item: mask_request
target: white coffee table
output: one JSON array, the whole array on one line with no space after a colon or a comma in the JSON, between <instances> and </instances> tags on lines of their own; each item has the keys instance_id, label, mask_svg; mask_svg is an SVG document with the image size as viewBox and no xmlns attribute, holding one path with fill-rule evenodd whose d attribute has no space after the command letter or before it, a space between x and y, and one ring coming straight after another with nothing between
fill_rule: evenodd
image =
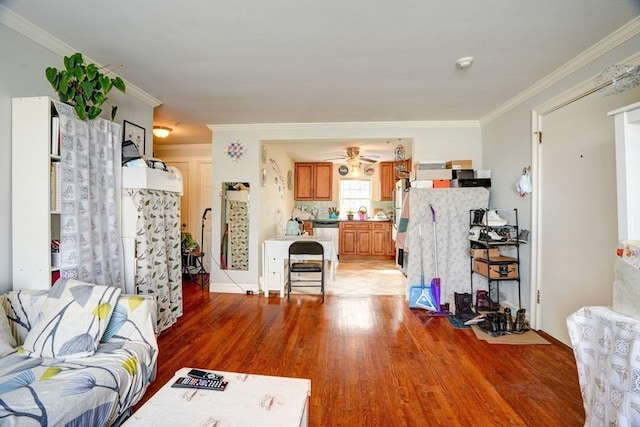
<instances>
[{"instance_id":1,"label":"white coffee table","mask_svg":"<svg viewBox=\"0 0 640 427\"><path fill-rule=\"evenodd\" d=\"M257 375L219 371L212 371L224 376L224 380L229 382L225 391L176 388L170 387L178 377L184 377L191 368L181 368L170 381L166 384L123 424L127 427L140 426L192 426L197 427L215 425L220 427L269 426L279 427L308 425L308 404L311 391L311 381L307 379Z\"/></svg>"}]
</instances>

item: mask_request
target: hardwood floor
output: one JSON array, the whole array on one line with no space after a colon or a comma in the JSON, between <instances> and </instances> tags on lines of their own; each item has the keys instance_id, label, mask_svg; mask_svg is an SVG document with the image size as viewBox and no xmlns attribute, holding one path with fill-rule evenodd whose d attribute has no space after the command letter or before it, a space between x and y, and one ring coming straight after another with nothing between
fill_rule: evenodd
<instances>
[{"instance_id":1,"label":"hardwood floor","mask_svg":"<svg viewBox=\"0 0 640 427\"><path fill-rule=\"evenodd\" d=\"M177 324L159 337L158 376L143 398L143 403L172 377L175 371L184 366L268 375L309 378L312 382L309 418L311 426L583 426L584 414L572 349L543 334L553 344L525 346L492 345L476 339L471 330L453 329L446 318L428 317L422 312L409 310L402 296L327 296L323 305L316 296L296 295L291 300L234 294L214 294L200 290L195 284L184 282L184 315Z\"/></svg>"}]
</instances>

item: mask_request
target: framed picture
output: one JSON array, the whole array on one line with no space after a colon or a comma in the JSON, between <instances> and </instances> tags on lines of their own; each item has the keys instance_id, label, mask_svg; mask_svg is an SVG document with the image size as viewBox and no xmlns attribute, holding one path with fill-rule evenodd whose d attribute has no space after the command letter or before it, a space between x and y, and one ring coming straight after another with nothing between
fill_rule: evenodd
<instances>
[{"instance_id":1,"label":"framed picture","mask_svg":"<svg viewBox=\"0 0 640 427\"><path fill-rule=\"evenodd\" d=\"M140 154L143 155L145 154L146 136L146 132L145 128L139 126L131 122L124 120L123 123L123 142L130 140L134 142L137 147Z\"/></svg>"}]
</instances>

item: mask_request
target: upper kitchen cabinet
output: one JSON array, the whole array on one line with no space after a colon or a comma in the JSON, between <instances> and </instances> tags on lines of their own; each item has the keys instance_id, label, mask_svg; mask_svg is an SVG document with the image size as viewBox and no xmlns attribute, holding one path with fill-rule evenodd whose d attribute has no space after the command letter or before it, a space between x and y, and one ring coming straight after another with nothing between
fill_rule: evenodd
<instances>
[{"instance_id":1,"label":"upper kitchen cabinet","mask_svg":"<svg viewBox=\"0 0 640 427\"><path fill-rule=\"evenodd\" d=\"M333 163L328 162L321 163L295 163L295 200L324 200L328 201L332 200Z\"/></svg>"},{"instance_id":2,"label":"upper kitchen cabinet","mask_svg":"<svg viewBox=\"0 0 640 427\"><path fill-rule=\"evenodd\" d=\"M397 170L409 172L411 171L411 158L400 162L381 162L379 167L380 173L380 183L381 187L380 196L380 201L389 201L393 200L393 194L395 187L395 183L399 178L396 172Z\"/></svg>"},{"instance_id":3,"label":"upper kitchen cabinet","mask_svg":"<svg viewBox=\"0 0 640 427\"><path fill-rule=\"evenodd\" d=\"M380 186L381 184L380 199L382 201L391 201L393 197L393 193L395 186L395 181L394 162L381 162L379 170L380 172Z\"/></svg>"}]
</instances>

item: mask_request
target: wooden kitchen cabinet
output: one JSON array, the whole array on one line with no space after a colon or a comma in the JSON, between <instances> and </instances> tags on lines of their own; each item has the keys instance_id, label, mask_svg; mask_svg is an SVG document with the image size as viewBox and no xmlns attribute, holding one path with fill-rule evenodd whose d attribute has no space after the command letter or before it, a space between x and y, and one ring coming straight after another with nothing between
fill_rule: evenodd
<instances>
[{"instance_id":1,"label":"wooden kitchen cabinet","mask_svg":"<svg viewBox=\"0 0 640 427\"><path fill-rule=\"evenodd\" d=\"M395 177L394 162L381 162L379 170L380 170L380 186L381 184L380 199L382 201L389 201L393 200L393 194L395 187Z\"/></svg>"},{"instance_id":2,"label":"wooden kitchen cabinet","mask_svg":"<svg viewBox=\"0 0 640 427\"><path fill-rule=\"evenodd\" d=\"M309 220L305 220L304 222L303 220L303 229L306 234L310 236L313 236L313 221Z\"/></svg>"},{"instance_id":3,"label":"wooden kitchen cabinet","mask_svg":"<svg viewBox=\"0 0 640 427\"><path fill-rule=\"evenodd\" d=\"M370 260L394 259L395 251L390 250L392 245L391 222L361 221L340 221L340 235L339 239L340 245L339 251L340 259L347 260L353 259Z\"/></svg>"},{"instance_id":4,"label":"wooden kitchen cabinet","mask_svg":"<svg viewBox=\"0 0 640 427\"><path fill-rule=\"evenodd\" d=\"M380 223L372 223L372 243L371 254L374 255L385 256L389 255L389 248L391 245L391 223L385 222Z\"/></svg>"},{"instance_id":5,"label":"wooden kitchen cabinet","mask_svg":"<svg viewBox=\"0 0 640 427\"><path fill-rule=\"evenodd\" d=\"M396 175L396 168L400 167L408 172L411 172L411 159L408 159L401 162L381 162L379 167L380 173L380 201L389 201L393 200L395 188L395 182L399 179Z\"/></svg>"},{"instance_id":6,"label":"wooden kitchen cabinet","mask_svg":"<svg viewBox=\"0 0 640 427\"><path fill-rule=\"evenodd\" d=\"M324 162L322 163L295 163L295 172L294 195L295 200L324 200L328 201L332 200L333 163Z\"/></svg>"}]
</instances>

